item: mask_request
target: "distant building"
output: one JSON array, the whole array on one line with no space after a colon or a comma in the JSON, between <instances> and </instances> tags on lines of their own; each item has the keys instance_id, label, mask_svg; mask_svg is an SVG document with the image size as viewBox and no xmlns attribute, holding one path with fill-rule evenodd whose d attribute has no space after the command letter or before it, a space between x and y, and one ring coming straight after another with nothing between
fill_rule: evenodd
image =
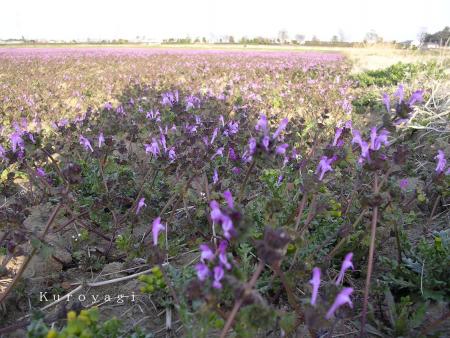
<instances>
[{"instance_id":1,"label":"distant building","mask_svg":"<svg viewBox=\"0 0 450 338\"><path fill-rule=\"evenodd\" d=\"M0 44L23 44L24 42L23 40L15 39L8 39L6 40L0 40Z\"/></svg>"},{"instance_id":2,"label":"distant building","mask_svg":"<svg viewBox=\"0 0 450 338\"><path fill-rule=\"evenodd\" d=\"M420 41L416 40L407 40L399 43L402 47L403 48L409 49L412 48L419 48L421 45Z\"/></svg>"},{"instance_id":3,"label":"distant building","mask_svg":"<svg viewBox=\"0 0 450 338\"><path fill-rule=\"evenodd\" d=\"M424 43L421 47L421 49L425 50L436 49L440 48L440 45L436 43L432 42L428 42Z\"/></svg>"}]
</instances>

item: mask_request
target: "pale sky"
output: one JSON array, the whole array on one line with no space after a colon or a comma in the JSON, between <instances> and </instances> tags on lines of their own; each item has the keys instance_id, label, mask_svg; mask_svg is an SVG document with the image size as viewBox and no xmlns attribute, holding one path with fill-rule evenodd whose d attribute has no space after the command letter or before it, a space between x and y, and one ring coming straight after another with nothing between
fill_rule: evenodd
<instances>
[{"instance_id":1,"label":"pale sky","mask_svg":"<svg viewBox=\"0 0 450 338\"><path fill-rule=\"evenodd\" d=\"M295 34L302 34L311 39L313 34L326 41L341 31L348 40L362 40L366 32L373 29L386 40L404 40L415 39L419 31L424 28L429 32L435 32L450 24L450 0L315 0L311 1L297 0L222 0L92 0L0 0L0 39L24 37L28 39L109 39L122 38L133 39L137 36L144 36L150 39L162 39L172 37L205 37L210 38L228 35L232 35L236 38L243 36L252 37L256 36L275 37L281 29L287 30L290 38L294 38Z\"/></svg>"}]
</instances>

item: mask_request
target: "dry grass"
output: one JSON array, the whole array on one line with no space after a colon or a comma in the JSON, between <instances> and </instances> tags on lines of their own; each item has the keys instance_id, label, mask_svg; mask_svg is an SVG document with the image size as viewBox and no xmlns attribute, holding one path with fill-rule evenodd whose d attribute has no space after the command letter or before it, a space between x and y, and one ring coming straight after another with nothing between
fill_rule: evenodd
<instances>
[{"instance_id":1,"label":"dry grass","mask_svg":"<svg viewBox=\"0 0 450 338\"><path fill-rule=\"evenodd\" d=\"M352 71L353 73L369 70L379 69L388 67L398 62L409 63L426 62L435 61L439 63L448 63L450 60L450 49L428 50L412 50L398 49L390 47L375 47L357 48L351 48L341 49L340 51L353 61L354 65Z\"/></svg>"}]
</instances>

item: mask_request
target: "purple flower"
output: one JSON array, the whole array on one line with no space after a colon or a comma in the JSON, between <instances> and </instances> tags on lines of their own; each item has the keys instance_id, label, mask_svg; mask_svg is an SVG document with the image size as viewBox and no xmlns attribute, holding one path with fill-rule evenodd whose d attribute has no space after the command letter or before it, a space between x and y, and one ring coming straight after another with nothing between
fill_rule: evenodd
<instances>
[{"instance_id":1,"label":"purple flower","mask_svg":"<svg viewBox=\"0 0 450 338\"><path fill-rule=\"evenodd\" d=\"M11 134L10 139L11 146L14 153L16 152L17 148L20 148L22 151L24 148L24 142L21 136L21 133L19 132L15 132Z\"/></svg>"},{"instance_id":2,"label":"purple flower","mask_svg":"<svg viewBox=\"0 0 450 338\"><path fill-rule=\"evenodd\" d=\"M60 128L64 127L69 124L69 120L64 118L65 119L61 119L58 123L58 127L62 127Z\"/></svg>"},{"instance_id":3,"label":"purple flower","mask_svg":"<svg viewBox=\"0 0 450 338\"><path fill-rule=\"evenodd\" d=\"M399 185L401 190L405 190L407 187L409 183L408 179L407 178L403 178L405 179L401 179L399 182Z\"/></svg>"},{"instance_id":4,"label":"purple flower","mask_svg":"<svg viewBox=\"0 0 450 338\"><path fill-rule=\"evenodd\" d=\"M89 151L93 152L93 149L91 145L89 140L83 136L81 135L80 134L79 140L80 144L86 149L84 150L91 150Z\"/></svg>"},{"instance_id":5,"label":"purple flower","mask_svg":"<svg viewBox=\"0 0 450 338\"><path fill-rule=\"evenodd\" d=\"M162 97L161 104L165 106L169 106L171 107L176 103L179 101L178 91L173 91L175 92L167 92L162 94Z\"/></svg>"},{"instance_id":6,"label":"purple flower","mask_svg":"<svg viewBox=\"0 0 450 338\"><path fill-rule=\"evenodd\" d=\"M224 233L224 237L229 240L232 236L234 231L234 227L231 218L227 215L223 215L222 224L222 229Z\"/></svg>"},{"instance_id":7,"label":"purple flower","mask_svg":"<svg viewBox=\"0 0 450 338\"><path fill-rule=\"evenodd\" d=\"M369 144L363 140L362 140L360 132L358 130L354 129L353 131L353 135L352 144L356 143L359 144L359 145L361 149L361 156L359 160L360 164L361 163L365 160L363 159L369 159Z\"/></svg>"},{"instance_id":8,"label":"purple flower","mask_svg":"<svg viewBox=\"0 0 450 338\"><path fill-rule=\"evenodd\" d=\"M4 148L0 145L0 158L6 160L5 153L6 155L6 152Z\"/></svg>"},{"instance_id":9,"label":"purple flower","mask_svg":"<svg viewBox=\"0 0 450 338\"><path fill-rule=\"evenodd\" d=\"M231 121L227 124L227 128L224 132L225 137L226 136L233 135L237 133L238 133L239 129L239 123L237 122Z\"/></svg>"},{"instance_id":10,"label":"purple flower","mask_svg":"<svg viewBox=\"0 0 450 338\"><path fill-rule=\"evenodd\" d=\"M332 144L333 146L337 146L338 144L339 138L341 137L343 130L343 128L336 128L334 139Z\"/></svg>"},{"instance_id":11,"label":"purple flower","mask_svg":"<svg viewBox=\"0 0 450 338\"><path fill-rule=\"evenodd\" d=\"M270 140L269 135L268 137L267 135L262 138L262 143L264 147L266 150L267 151L268 151Z\"/></svg>"},{"instance_id":12,"label":"purple flower","mask_svg":"<svg viewBox=\"0 0 450 338\"><path fill-rule=\"evenodd\" d=\"M158 244L158 240L159 232L165 229L165 226L161 223L161 219L162 218L158 217L153 221L152 225L153 243L154 247L155 246Z\"/></svg>"},{"instance_id":13,"label":"purple flower","mask_svg":"<svg viewBox=\"0 0 450 338\"><path fill-rule=\"evenodd\" d=\"M222 148L218 148L214 155L211 158L211 160L215 158L217 156L219 156L223 157L223 155L224 147L220 147Z\"/></svg>"},{"instance_id":14,"label":"purple flower","mask_svg":"<svg viewBox=\"0 0 450 338\"><path fill-rule=\"evenodd\" d=\"M235 175L239 175L241 173L241 169L237 167L233 167L232 169L232 173Z\"/></svg>"},{"instance_id":15,"label":"purple flower","mask_svg":"<svg viewBox=\"0 0 450 338\"><path fill-rule=\"evenodd\" d=\"M225 123L224 120L223 115L220 115L219 119L222 125L222 127L225 127Z\"/></svg>"},{"instance_id":16,"label":"purple flower","mask_svg":"<svg viewBox=\"0 0 450 338\"><path fill-rule=\"evenodd\" d=\"M224 275L224 271L222 267L218 266L217 266L213 269L214 274L214 278L213 285L212 286L217 289L221 289L222 287L221 281Z\"/></svg>"},{"instance_id":17,"label":"purple flower","mask_svg":"<svg viewBox=\"0 0 450 338\"><path fill-rule=\"evenodd\" d=\"M226 214L221 211L219 205L217 201L214 200L210 202L210 206L211 210L210 214L212 221L218 224L222 224L222 229L224 233L224 237L228 239L230 239L231 238L234 231L233 223L230 217Z\"/></svg>"},{"instance_id":18,"label":"purple flower","mask_svg":"<svg viewBox=\"0 0 450 338\"><path fill-rule=\"evenodd\" d=\"M345 275L346 269L347 271L350 267L353 271L354 267L352 261L353 253L351 252L349 253L347 253L342 264L340 272L336 281L336 285L338 285L342 284Z\"/></svg>"},{"instance_id":19,"label":"purple flower","mask_svg":"<svg viewBox=\"0 0 450 338\"><path fill-rule=\"evenodd\" d=\"M158 143L155 138L152 138L152 143L150 144L145 144L145 150L147 154L150 153L151 153L155 156L153 157L158 157L158 156L160 153L160 149Z\"/></svg>"},{"instance_id":20,"label":"purple flower","mask_svg":"<svg viewBox=\"0 0 450 338\"><path fill-rule=\"evenodd\" d=\"M205 281L208 277L210 273L209 269L205 264L201 263L200 263L195 266L195 267L197 274L198 279L201 281Z\"/></svg>"},{"instance_id":21,"label":"purple flower","mask_svg":"<svg viewBox=\"0 0 450 338\"><path fill-rule=\"evenodd\" d=\"M287 149L290 146L286 143L285 143L283 144L282 144L278 146L277 145L276 151L275 149L276 154L285 154Z\"/></svg>"},{"instance_id":22,"label":"purple flower","mask_svg":"<svg viewBox=\"0 0 450 338\"><path fill-rule=\"evenodd\" d=\"M315 305L317 298L321 280L321 272L320 268L316 267L314 269L313 267L312 278L309 282L312 286L313 287L311 299L311 305Z\"/></svg>"},{"instance_id":23,"label":"purple flower","mask_svg":"<svg viewBox=\"0 0 450 338\"><path fill-rule=\"evenodd\" d=\"M234 209L234 203L232 194L228 188L223 194L224 198L226 201L230 209Z\"/></svg>"},{"instance_id":24,"label":"purple flower","mask_svg":"<svg viewBox=\"0 0 450 338\"><path fill-rule=\"evenodd\" d=\"M331 166L332 162L334 162L335 158L333 157L329 158L326 156L322 156L316 171L316 175L317 174L320 172L319 179L321 182L326 172L330 171L334 171L333 170Z\"/></svg>"},{"instance_id":25,"label":"purple flower","mask_svg":"<svg viewBox=\"0 0 450 338\"><path fill-rule=\"evenodd\" d=\"M277 186L280 186L284 178L284 176L283 175L279 175L278 179L277 180Z\"/></svg>"},{"instance_id":26,"label":"purple flower","mask_svg":"<svg viewBox=\"0 0 450 338\"><path fill-rule=\"evenodd\" d=\"M279 126L275 132L272 137L273 140L277 139L280 134L286 127L289 121L288 118L284 118L280 123Z\"/></svg>"},{"instance_id":27,"label":"purple flower","mask_svg":"<svg viewBox=\"0 0 450 338\"><path fill-rule=\"evenodd\" d=\"M217 173L217 168L214 169L213 178L213 184L217 184L217 183L219 180L218 171Z\"/></svg>"},{"instance_id":28,"label":"purple flower","mask_svg":"<svg viewBox=\"0 0 450 338\"><path fill-rule=\"evenodd\" d=\"M350 296L353 292L353 288L344 288L337 296L333 304L328 311L325 317L326 319L330 319L334 314L338 308L346 304L348 304L353 309L353 305Z\"/></svg>"},{"instance_id":29,"label":"purple flower","mask_svg":"<svg viewBox=\"0 0 450 338\"><path fill-rule=\"evenodd\" d=\"M381 130L379 135L377 134L377 130L376 126L371 128L370 139L370 149L373 150L378 150L381 148L381 144L383 144L386 146L389 144L387 140L389 133L387 130L383 129Z\"/></svg>"},{"instance_id":30,"label":"purple flower","mask_svg":"<svg viewBox=\"0 0 450 338\"><path fill-rule=\"evenodd\" d=\"M267 134L268 129L268 125L267 118L264 114L261 114L260 118L257 123L255 127L255 128L257 131L261 131L265 134Z\"/></svg>"},{"instance_id":31,"label":"purple flower","mask_svg":"<svg viewBox=\"0 0 450 338\"><path fill-rule=\"evenodd\" d=\"M36 169L36 175L40 177L45 178L46 176L45 170L42 168L40 167Z\"/></svg>"},{"instance_id":32,"label":"purple flower","mask_svg":"<svg viewBox=\"0 0 450 338\"><path fill-rule=\"evenodd\" d=\"M163 148L164 152L168 152L167 151L166 139L163 133L161 131L160 138L160 142Z\"/></svg>"},{"instance_id":33,"label":"purple flower","mask_svg":"<svg viewBox=\"0 0 450 338\"><path fill-rule=\"evenodd\" d=\"M145 202L145 198L143 197L138 201L138 205L136 210L136 214L137 216L142 208L147 206Z\"/></svg>"},{"instance_id":34,"label":"purple flower","mask_svg":"<svg viewBox=\"0 0 450 338\"><path fill-rule=\"evenodd\" d=\"M171 164L174 160L175 162L176 156L176 155L174 147L171 147L168 152L168 156Z\"/></svg>"},{"instance_id":35,"label":"purple flower","mask_svg":"<svg viewBox=\"0 0 450 338\"><path fill-rule=\"evenodd\" d=\"M218 202L214 200L213 199L210 203L210 206L211 210L210 214L212 221L216 223L220 223L223 215L220 209Z\"/></svg>"},{"instance_id":36,"label":"purple flower","mask_svg":"<svg viewBox=\"0 0 450 338\"><path fill-rule=\"evenodd\" d=\"M159 110L155 110L155 111L152 110L146 113L146 118L152 120L160 121L160 114Z\"/></svg>"},{"instance_id":37,"label":"purple flower","mask_svg":"<svg viewBox=\"0 0 450 338\"><path fill-rule=\"evenodd\" d=\"M32 133L26 132L27 135L31 142L34 144L36 143L34 137Z\"/></svg>"},{"instance_id":38,"label":"purple flower","mask_svg":"<svg viewBox=\"0 0 450 338\"><path fill-rule=\"evenodd\" d=\"M394 92L394 96L398 98L399 99L399 103L401 103L403 101L404 95L404 89L402 84L400 84L397 89L395 93Z\"/></svg>"},{"instance_id":39,"label":"purple flower","mask_svg":"<svg viewBox=\"0 0 450 338\"><path fill-rule=\"evenodd\" d=\"M190 95L190 96L186 98L186 111L187 111L192 108L196 108L201 106L200 105L201 102L199 98L193 95Z\"/></svg>"},{"instance_id":40,"label":"purple flower","mask_svg":"<svg viewBox=\"0 0 450 338\"><path fill-rule=\"evenodd\" d=\"M408 102L408 105L411 106L415 104L417 102L419 103L423 101L423 95L424 91L422 90L418 90L414 92L413 92Z\"/></svg>"},{"instance_id":41,"label":"purple flower","mask_svg":"<svg viewBox=\"0 0 450 338\"><path fill-rule=\"evenodd\" d=\"M208 261L212 261L214 258L214 254L210 247L206 244L201 244L200 247L201 255L200 259L203 263L206 259Z\"/></svg>"},{"instance_id":42,"label":"purple flower","mask_svg":"<svg viewBox=\"0 0 450 338\"><path fill-rule=\"evenodd\" d=\"M254 138L250 138L248 146L249 146L249 149L250 155L253 155L256 149L256 139Z\"/></svg>"},{"instance_id":43,"label":"purple flower","mask_svg":"<svg viewBox=\"0 0 450 338\"><path fill-rule=\"evenodd\" d=\"M221 241L219 245L219 260L222 265L225 266L226 269L229 270L231 269L231 266L227 258L227 254L226 250L228 245L226 241Z\"/></svg>"},{"instance_id":44,"label":"purple flower","mask_svg":"<svg viewBox=\"0 0 450 338\"><path fill-rule=\"evenodd\" d=\"M438 155L434 156L437 161L437 165L435 170L438 174L443 172L445 170L447 163L446 159L445 158L445 154L442 150L438 150Z\"/></svg>"},{"instance_id":45,"label":"purple flower","mask_svg":"<svg viewBox=\"0 0 450 338\"><path fill-rule=\"evenodd\" d=\"M215 128L212 135L210 143L212 145L216 137L218 132L218 128Z\"/></svg>"},{"instance_id":46,"label":"purple flower","mask_svg":"<svg viewBox=\"0 0 450 338\"><path fill-rule=\"evenodd\" d=\"M231 146L229 149L229 157L232 161L236 161L237 160L237 156L233 148Z\"/></svg>"},{"instance_id":47,"label":"purple flower","mask_svg":"<svg viewBox=\"0 0 450 338\"><path fill-rule=\"evenodd\" d=\"M201 123L201 117L197 115L195 115L195 120L197 125L200 125Z\"/></svg>"},{"instance_id":48,"label":"purple flower","mask_svg":"<svg viewBox=\"0 0 450 338\"><path fill-rule=\"evenodd\" d=\"M105 142L105 139L103 134L102 131L99 135L98 140L98 146L100 149Z\"/></svg>"},{"instance_id":49,"label":"purple flower","mask_svg":"<svg viewBox=\"0 0 450 338\"><path fill-rule=\"evenodd\" d=\"M387 93L383 93L383 97L382 100L386 108L387 112L390 112L390 98L388 94Z\"/></svg>"}]
</instances>

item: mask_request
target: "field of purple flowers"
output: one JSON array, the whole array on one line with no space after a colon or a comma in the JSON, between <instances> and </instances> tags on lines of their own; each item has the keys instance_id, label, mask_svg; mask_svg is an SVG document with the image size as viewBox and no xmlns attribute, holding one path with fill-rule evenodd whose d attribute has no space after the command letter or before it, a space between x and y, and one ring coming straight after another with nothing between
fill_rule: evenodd
<instances>
[{"instance_id":1,"label":"field of purple flowers","mask_svg":"<svg viewBox=\"0 0 450 338\"><path fill-rule=\"evenodd\" d=\"M404 79L382 86L366 85L350 74L351 62L340 54L322 53L104 48L17 48L0 50L0 336L57 337L152 337L157 336L232 337L443 337L449 317L450 243L449 220L449 97L439 97L429 82Z\"/></svg>"}]
</instances>

